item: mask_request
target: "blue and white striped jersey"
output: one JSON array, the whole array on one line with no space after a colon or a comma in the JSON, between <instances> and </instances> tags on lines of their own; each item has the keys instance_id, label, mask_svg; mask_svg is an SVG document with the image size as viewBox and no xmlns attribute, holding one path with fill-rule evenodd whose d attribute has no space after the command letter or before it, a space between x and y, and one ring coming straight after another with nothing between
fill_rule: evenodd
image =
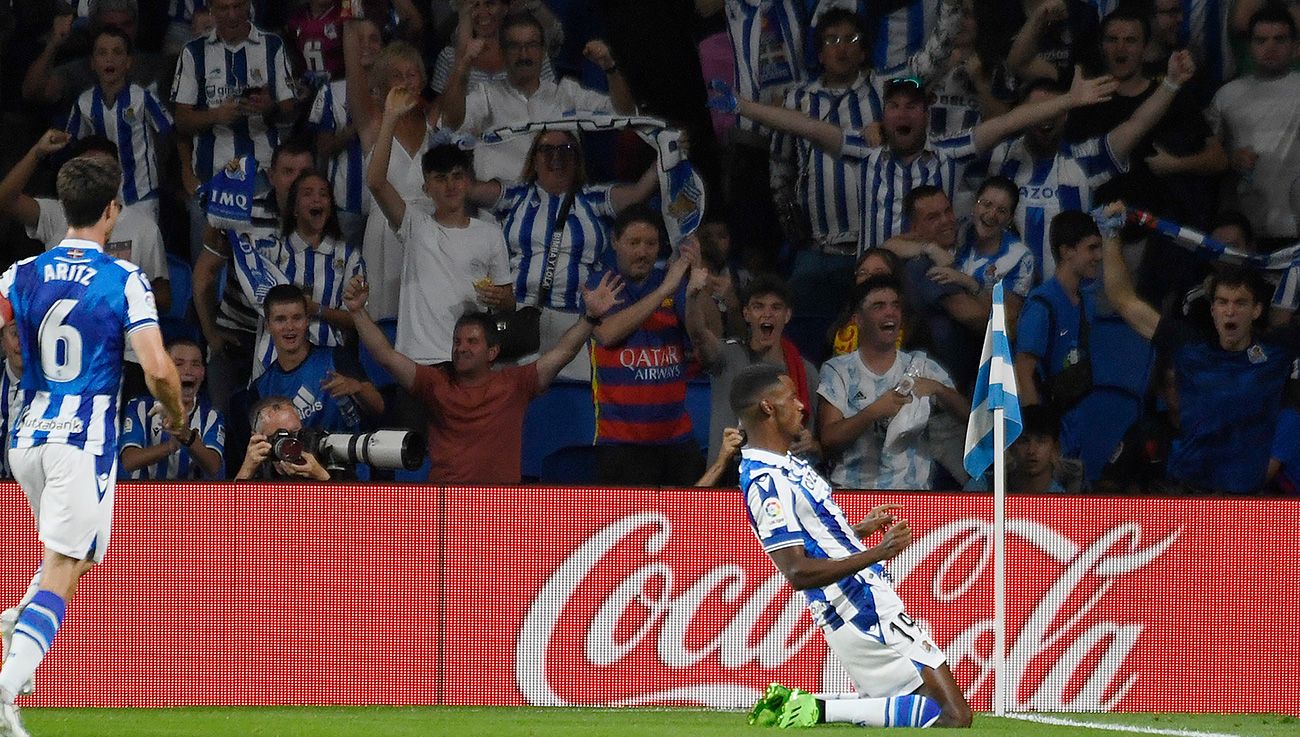
<instances>
[{"instance_id":1,"label":"blue and white striped jersey","mask_svg":"<svg viewBox=\"0 0 1300 737\"><path fill-rule=\"evenodd\" d=\"M905 69L910 57L923 47L938 19L940 2L936 0L912 0L905 5L880 18L877 26L874 45L869 54L869 62L878 76L887 77Z\"/></svg>"},{"instance_id":2,"label":"blue and white striped jersey","mask_svg":"<svg viewBox=\"0 0 1300 737\"><path fill-rule=\"evenodd\" d=\"M162 443L172 437L163 428L161 416L149 414L157 402L153 396L142 396L129 401L125 411L120 446L124 449L129 447L146 448ZM160 480L213 478L204 474L202 466L194 460L189 449L184 446L157 463L132 471L126 471L119 466L119 478L137 480ZM224 458L225 426L223 416L201 397L189 415L189 427L199 431L203 445L214 450Z\"/></svg>"},{"instance_id":3,"label":"blue and white striped jersey","mask_svg":"<svg viewBox=\"0 0 1300 737\"><path fill-rule=\"evenodd\" d=\"M510 257L511 272L516 275L516 300L522 305L536 305L557 216L564 197L553 195L534 183L525 182L504 185L501 196L493 208L502 225ZM579 308L580 289L612 244L611 221L616 214L610 197L611 185L588 185L577 193L562 234L556 268L549 298L545 306L572 312Z\"/></svg>"},{"instance_id":4,"label":"blue and white striped jersey","mask_svg":"<svg viewBox=\"0 0 1300 737\"><path fill-rule=\"evenodd\" d=\"M746 447L741 451L740 486L745 496L750 526L767 553L801 545L809 558L840 559L867 550L834 499L829 485L807 462L788 454L781 456L766 450ZM827 586L801 591L815 624L835 628L849 624L864 632L903 611L903 603L894 590L883 564L877 563Z\"/></svg>"},{"instance_id":5,"label":"blue and white striped jersey","mask_svg":"<svg viewBox=\"0 0 1300 737\"><path fill-rule=\"evenodd\" d=\"M207 36L193 39L185 45L179 57L171 95L172 102L194 106L198 111L219 107L226 99L244 94L247 90L264 87L276 102L293 99L295 95L287 50L279 36L253 27L247 39L233 48L221 41L214 30ZM229 160L253 154L262 168L269 167L273 150L278 142L278 132L261 115L239 119L230 125L216 125L194 136L193 169L199 180L206 182Z\"/></svg>"},{"instance_id":6,"label":"blue and white striped jersey","mask_svg":"<svg viewBox=\"0 0 1300 737\"><path fill-rule=\"evenodd\" d=\"M1300 265L1293 265L1282 274L1274 292L1271 307L1286 310L1293 313L1300 310ZM1268 275L1274 275L1270 271Z\"/></svg>"},{"instance_id":7,"label":"blue and white striped jersey","mask_svg":"<svg viewBox=\"0 0 1300 737\"><path fill-rule=\"evenodd\" d=\"M931 489L935 459L928 428L918 433L902 452L885 452L884 447L890 420L882 420L858 437L842 454L832 471L831 480L837 487L861 489ZM847 417L856 415L900 383L910 366L919 367L919 375L933 379L951 388L953 381L943 367L923 353L898 351L893 366L883 374L874 374L863 362L859 351L828 359L822 366L817 394ZM914 401L932 401L928 398L914 398ZM939 409L932 404L929 411L935 412Z\"/></svg>"},{"instance_id":8,"label":"blue and white striped jersey","mask_svg":"<svg viewBox=\"0 0 1300 737\"><path fill-rule=\"evenodd\" d=\"M1017 228L1040 268L1034 281L1039 282L1055 273L1055 262L1048 237L1050 222L1055 215L1066 210L1091 211L1096 189L1115 176L1128 170L1127 162L1120 162L1110 148L1108 138L1103 136L1076 143L1063 142L1053 158L1036 159L1028 149L1025 138L1021 136L1001 143L991 152L988 173L1004 175L1016 183L1021 193L1016 215Z\"/></svg>"},{"instance_id":9,"label":"blue and white striped jersey","mask_svg":"<svg viewBox=\"0 0 1300 737\"><path fill-rule=\"evenodd\" d=\"M365 185L365 165L359 137L354 135L351 141L331 159L328 169L328 177L332 184L335 203L340 210L352 213L367 213L370 208L371 197ZM308 119L317 129L336 133L352 123L350 109L347 104L345 80L335 80L321 87L313 103Z\"/></svg>"},{"instance_id":10,"label":"blue and white striped jersey","mask_svg":"<svg viewBox=\"0 0 1300 737\"><path fill-rule=\"evenodd\" d=\"M105 255L95 242L66 238L57 248L14 264L0 278L0 292L12 303L22 348L24 367L22 382L27 403L12 435L11 448L26 448L51 444L74 446L94 455L117 455L117 404L121 387L124 347L129 333L158 326L157 313L147 278L137 266Z\"/></svg>"},{"instance_id":11,"label":"blue and white striped jersey","mask_svg":"<svg viewBox=\"0 0 1300 737\"><path fill-rule=\"evenodd\" d=\"M22 395L20 387L20 376L13 372L9 363L6 359L0 373L0 443L0 478L11 478L12 474L7 462L7 454L9 443L10 431L13 425L13 420L17 418L21 412L22 404Z\"/></svg>"},{"instance_id":12,"label":"blue and white striped jersey","mask_svg":"<svg viewBox=\"0 0 1300 737\"><path fill-rule=\"evenodd\" d=\"M745 98L771 104L780 104L786 90L807 78L802 57L807 23L799 0L726 0L725 7L728 32L735 58L737 95ZM741 130L760 131L761 125L741 116L737 125Z\"/></svg>"},{"instance_id":13,"label":"blue and white striped jersey","mask_svg":"<svg viewBox=\"0 0 1300 737\"><path fill-rule=\"evenodd\" d=\"M1035 261L1033 256L1017 235L1009 231L1004 232L999 248L994 254L985 255L976 250L974 229L967 220L959 234L959 246L954 265L962 272L974 278L980 283L982 290L991 290L997 282L1006 279L1006 289L1026 299L1030 290L1039 283L1035 279Z\"/></svg>"},{"instance_id":14,"label":"blue and white striped jersey","mask_svg":"<svg viewBox=\"0 0 1300 737\"><path fill-rule=\"evenodd\" d=\"M845 130L840 155L861 160L861 196L866 208L864 225L859 242L858 254L868 249L881 246L891 237L907 230L903 203L907 193L917 186L925 184L939 186L952 199L968 163L976 158L977 152L971 130L948 138L930 141L920 155L908 164L895 156L887 146L873 147L868 145L859 132Z\"/></svg>"},{"instance_id":15,"label":"blue and white striped jersey","mask_svg":"<svg viewBox=\"0 0 1300 737\"><path fill-rule=\"evenodd\" d=\"M831 243L855 241L860 237L862 222L861 179L860 162L853 158L831 155L802 138L783 132L775 132L771 141L772 161L770 178L773 192L791 192L807 217L813 237ZM786 92L783 107L799 110L813 117L847 129L858 130L880 118L883 102L867 76L861 73L855 83L846 88L827 88L819 78Z\"/></svg>"},{"instance_id":16,"label":"blue and white striped jersey","mask_svg":"<svg viewBox=\"0 0 1300 737\"><path fill-rule=\"evenodd\" d=\"M86 90L78 97L70 114L66 129L74 141L93 134L103 136L117 144L123 175L121 192L124 203L129 205L143 200L157 197L159 183L158 162L159 154L154 137L170 135L173 125L171 117L152 92L134 83L128 83L111 101L105 99L102 89L97 85Z\"/></svg>"}]
</instances>

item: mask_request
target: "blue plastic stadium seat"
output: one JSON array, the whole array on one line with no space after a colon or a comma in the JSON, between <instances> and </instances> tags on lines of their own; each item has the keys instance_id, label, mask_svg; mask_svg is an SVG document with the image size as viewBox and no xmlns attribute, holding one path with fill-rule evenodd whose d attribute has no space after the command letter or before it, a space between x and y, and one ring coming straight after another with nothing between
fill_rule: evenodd
<instances>
[{"instance_id":1,"label":"blue plastic stadium seat","mask_svg":"<svg viewBox=\"0 0 1300 737\"><path fill-rule=\"evenodd\" d=\"M595 446L588 444L564 447L548 454L542 460L539 480L542 484L559 486L568 485L594 485L596 481L596 473Z\"/></svg>"}]
</instances>

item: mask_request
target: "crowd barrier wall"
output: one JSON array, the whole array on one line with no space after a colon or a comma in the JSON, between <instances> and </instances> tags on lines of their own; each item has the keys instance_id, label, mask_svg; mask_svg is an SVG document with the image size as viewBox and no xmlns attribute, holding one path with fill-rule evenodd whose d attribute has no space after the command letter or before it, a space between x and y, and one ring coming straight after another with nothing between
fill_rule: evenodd
<instances>
[{"instance_id":1,"label":"crowd barrier wall","mask_svg":"<svg viewBox=\"0 0 1300 737\"><path fill-rule=\"evenodd\" d=\"M735 489L457 488L414 485L120 484L108 560L86 578L27 704L37 706L264 705L277 704L699 705L742 709L772 680L826 692L851 691L846 675L748 528L742 500ZM1015 496L1008 500L1008 639L1012 706L1037 710L1275 712L1300 714L1300 663L1294 627L1300 596L1300 500ZM990 709L993 596L990 498L986 495L934 493L837 493L845 512L855 520L876 503L899 501L915 539L890 567L911 616L927 622L976 710ZM39 556L29 512L16 484L0 483L1 604L8 605L24 588Z\"/></svg>"}]
</instances>

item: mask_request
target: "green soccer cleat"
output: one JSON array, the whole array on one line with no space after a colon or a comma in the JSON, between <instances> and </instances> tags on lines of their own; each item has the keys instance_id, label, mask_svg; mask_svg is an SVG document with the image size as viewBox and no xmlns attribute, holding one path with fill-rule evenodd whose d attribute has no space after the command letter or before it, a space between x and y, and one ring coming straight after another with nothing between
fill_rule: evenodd
<instances>
[{"instance_id":1,"label":"green soccer cleat","mask_svg":"<svg viewBox=\"0 0 1300 737\"><path fill-rule=\"evenodd\" d=\"M820 710L814 694L795 688L790 694L781 711L778 726L783 729L790 728L814 727L818 723Z\"/></svg>"},{"instance_id":2,"label":"green soccer cleat","mask_svg":"<svg viewBox=\"0 0 1300 737\"><path fill-rule=\"evenodd\" d=\"M751 709L748 719L749 725L766 726L774 726L779 718L782 708L792 690L778 683L771 683Z\"/></svg>"}]
</instances>

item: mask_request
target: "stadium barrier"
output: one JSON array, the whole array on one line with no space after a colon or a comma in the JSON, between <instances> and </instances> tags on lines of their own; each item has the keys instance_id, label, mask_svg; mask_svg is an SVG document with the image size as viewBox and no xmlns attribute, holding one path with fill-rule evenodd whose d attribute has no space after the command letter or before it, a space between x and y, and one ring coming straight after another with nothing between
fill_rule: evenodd
<instances>
[{"instance_id":1,"label":"stadium barrier","mask_svg":"<svg viewBox=\"0 0 1300 737\"><path fill-rule=\"evenodd\" d=\"M750 532L736 490L477 488L387 485L122 484L118 487L116 524L107 562L86 579L27 704L45 706L364 704L700 705L745 708L766 683L775 680L831 693L853 690L795 595L776 573ZM1300 712L1300 659L1293 626L1300 588L1300 500L1021 496L1008 499L1008 639L1013 708L1049 711ZM912 616L927 622L976 709L988 710L993 679L986 661L992 642L991 500L983 494L837 494L851 519L884 501L901 501L915 539L890 570ZM17 597L38 560L28 509L14 483L0 484L0 524L5 536L0 595Z\"/></svg>"}]
</instances>

